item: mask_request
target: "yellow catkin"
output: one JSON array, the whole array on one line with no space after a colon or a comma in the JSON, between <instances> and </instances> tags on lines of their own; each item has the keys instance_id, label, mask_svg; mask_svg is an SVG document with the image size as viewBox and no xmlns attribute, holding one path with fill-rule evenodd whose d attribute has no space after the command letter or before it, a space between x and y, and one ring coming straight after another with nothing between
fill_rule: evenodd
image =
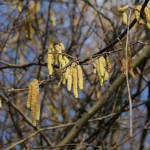
<instances>
[{"instance_id":1,"label":"yellow catkin","mask_svg":"<svg viewBox=\"0 0 150 150\"><path fill-rule=\"evenodd\" d=\"M100 67L101 67L99 62L99 58L97 61L96 59L96 68L98 75L98 76L100 83L101 87L102 86L104 81L102 75L101 77Z\"/></svg>"},{"instance_id":2,"label":"yellow catkin","mask_svg":"<svg viewBox=\"0 0 150 150\"><path fill-rule=\"evenodd\" d=\"M59 43L58 43L54 45L55 52L61 53L62 51L62 49Z\"/></svg>"},{"instance_id":3,"label":"yellow catkin","mask_svg":"<svg viewBox=\"0 0 150 150\"><path fill-rule=\"evenodd\" d=\"M111 73L113 69L112 64L109 57L107 55L106 60L108 71L108 73Z\"/></svg>"},{"instance_id":4,"label":"yellow catkin","mask_svg":"<svg viewBox=\"0 0 150 150\"><path fill-rule=\"evenodd\" d=\"M62 77L62 84L66 84L65 72L64 74L63 72Z\"/></svg>"},{"instance_id":5,"label":"yellow catkin","mask_svg":"<svg viewBox=\"0 0 150 150\"><path fill-rule=\"evenodd\" d=\"M64 44L60 42L59 45L61 47L61 51L64 51L65 49L65 48Z\"/></svg>"},{"instance_id":6,"label":"yellow catkin","mask_svg":"<svg viewBox=\"0 0 150 150\"><path fill-rule=\"evenodd\" d=\"M50 47L48 50L48 53L47 62L49 75L52 75L53 73L53 69L54 59L54 55L50 52L52 52Z\"/></svg>"},{"instance_id":7,"label":"yellow catkin","mask_svg":"<svg viewBox=\"0 0 150 150\"><path fill-rule=\"evenodd\" d=\"M65 55L63 58L65 61L66 66L70 61L69 60Z\"/></svg>"},{"instance_id":8,"label":"yellow catkin","mask_svg":"<svg viewBox=\"0 0 150 150\"><path fill-rule=\"evenodd\" d=\"M35 123L38 117L39 119L39 112L40 108L39 101L39 87L38 80L34 79L32 82L33 86L32 101L36 101L32 103L34 104L33 107L33 111L34 115L33 113L33 120L34 118L33 123L35 119ZM32 112L32 107L31 110ZM36 107L38 106L38 108ZM37 104L38 102L38 105Z\"/></svg>"},{"instance_id":9,"label":"yellow catkin","mask_svg":"<svg viewBox=\"0 0 150 150\"><path fill-rule=\"evenodd\" d=\"M128 20L127 13L125 12L123 13L122 14L122 23L126 25L127 25L127 18Z\"/></svg>"},{"instance_id":10,"label":"yellow catkin","mask_svg":"<svg viewBox=\"0 0 150 150\"><path fill-rule=\"evenodd\" d=\"M140 12L142 7L142 5L138 5L135 9L135 17L138 23L140 24L144 24L144 22L141 18L140 16Z\"/></svg>"},{"instance_id":11,"label":"yellow catkin","mask_svg":"<svg viewBox=\"0 0 150 150\"><path fill-rule=\"evenodd\" d=\"M23 0L18 0L18 11L21 12L23 7Z\"/></svg>"},{"instance_id":12,"label":"yellow catkin","mask_svg":"<svg viewBox=\"0 0 150 150\"><path fill-rule=\"evenodd\" d=\"M58 61L60 65L61 63L63 58L61 54L58 55Z\"/></svg>"},{"instance_id":13,"label":"yellow catkin","mask_svg":"<svg viewBox=\"0 0 150 150\"><path fill-rule=\"evenodd\" d=\"M32 122L35 127L36 125L36 101L37 100L33 99L31 104L32 104L31 110Z\"/></svg>"},{"instance_id":14,"label":"yellow catkin","mask_svg":"<svg viewBox=\"0 0 150 150\"><path fill-rule=\"evenodd\" d=\"M50 13L50 18L51 24L53 28L56 26L56 21L55 16L53 11L51 12Z\"/></svg>"},{"instance_id":15,"label":"yellow catkin","mask_svg":"<svg viewBox=\"0 0 150 150\"><path fill-rule=\"evenodd\" d=\"M72 76L71 72L68 76L67 81L67 90L70 91L71 91L72 83Z\"/></svg>"},{"instance_id":16,"label":"yellow catkin","mask_svg":"<svg viewBox=\"0 0 150 150\"><path fill-rule=\"evenodd\" d=\"M31 106L32 93L32 84L29 84L28 94L27 101L27 108L30 108Z\"/></svg>"},{"instance_id":17,"label":"yellow catkin","mask_svg":"<svg viewBox=\"0 0 150 150\"><path fill-rule=\"evenodd\" d=\"M36 108L37 106L36 110L37 112L36 116L36 120L39 121L40 117L40 102L38 100L37 104Z\"/></svg>"},{"instance_id":18,"label":"yellow catkin","mask_svg":"<svg viewBox=\"0 0 150 150\"><path fill-rule=\"evenodd\" d=\"M129 7L130 6L126 5L122 7L120 7L118 8L118 12L121 13L125 12Z\"/></svg>"},{"instance_id":19,"label":"yellow catkin","mask_svg":"<svg viewBox=\"0 0 150 150\"><path fill-rule=\"evenodd\" d=\"M78 85L79 89L83 90L83 74L82 69L80 65L77 65L77 70L78 76L77 74L78 80Z\"/></svg>"},{"instance_id":20,"label":"yellow catkin","mask_svg":"<svg viewBox=\"0 0 150 150\"><path fill-rule=\"evenodd\" d=\"M66 65L66 63L64 59L62 59L60 66L61 69L65 67Z\"/></svg>"},{"instance_id":21,"label":"yellow catkin","mask_svg":"<svg viewBox=\"0 0 150 150\"><path fill-rule=\"evenodd\" d=\"M146 27L149 31L150 29L150 11L147 7L144 9L144 13L146 21Z\"/></svg>"},{"instance_id":22,"label":"yellow catkin","mask_svg":"<svg viewBox=\"0 0 150 150\"><path fill-rule=\"evenodd\" d=\"M68 79L69 74L71 74L71 67L67 67L65 74L65 79Z\"/></svg>"},{"instance_id":23,"label":"yellow catkin","mask_svg":"<svg viewBox=\"0 0 150 150\"><path fill-rule=\"evenodd\" d=\"M72 73L73 87L73 93L75 98L78 98L78 88L77 84L78 86L77 79L77 69L75 67L72 69Z\"/></svg>"},{"instance_id":24,"label":"yellow catkin","mask_svg":"<svg viewBox=\"0 0 150 150\"><path fill-rule=\"evenodd\" d=\"M105 68L106 66L106 62L104 57L100 57L99 60L99 68L100 74L103 78L106 70Z\"/></svg>"},{"instance_id":25,"label":"yellow catkin","mask_svg":"<svg viewBox=\"0 0 150 150\"><path fill-rule=\"evenodd\" d=\"M54 50L56 53L54 59L55 64L60 66L61 69L63 67L60 65L63 65L61 64L65 62L62 62L63 60L62 61L63 57L61 54L56 54L58 53L62 53L65 49L65 47L63 43L58 43L54 45ZM65 57L66 57L66 56L65 55Z\"/></svg>"},{"instance_id":26,"label":"yellow catkin","mask_svg":"<svg viewBox=\"0 0 150 150\"><path fill-rule=\"evenodd\" d=\"M33 125L36 126L36 121L39 120L40 114L40 103L39 99L40 101L39 96L39 86L38 81L39 80L35 79L29 84L29 91L27 101L28 108L32 109L31 110L32 120Z\"/></svg>"},{"instance_id":27,"label":"yellow catkin","mask_svg":"<svg viewBox=\"0 0 150 150\"><path fill-rule=\"evenodd\" d=\"M96 70L98 74L98 76L100 83L101 87L104 83L104 81L108 80L109 77L109 72L110 72L112 71L112 66L110 61L107 55L106 59L103 57L98 57L100 58L96 60L95 63ZM108 72L106 69L106 68L110 71Z\"/></svg>"}]
</instances>

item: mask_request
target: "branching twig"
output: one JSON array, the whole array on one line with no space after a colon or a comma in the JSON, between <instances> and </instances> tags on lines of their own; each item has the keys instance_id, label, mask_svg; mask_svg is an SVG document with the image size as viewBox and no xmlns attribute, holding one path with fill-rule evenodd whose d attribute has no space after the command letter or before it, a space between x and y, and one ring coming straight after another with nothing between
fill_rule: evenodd
<instances>
[{"instance_id":1,"label":"branching twig","mask_svg":"<svg viewBox=\"0 0 150 150\"><path fill-rule=\"evenodd\" d=\"M129 101L130 115L130 135L132 138L133 130L133 124L132 117L133 119L132 106L132 102L130 90L129 79L128 70L129 72L128 63L128 54L129 56L128 51L129 36L129 26L131 15L131 10L130 10L128 19L127 24L127 35L126 42L125 51L126 65L126 76L127 88Z\"/></svg>"}]
</instances>

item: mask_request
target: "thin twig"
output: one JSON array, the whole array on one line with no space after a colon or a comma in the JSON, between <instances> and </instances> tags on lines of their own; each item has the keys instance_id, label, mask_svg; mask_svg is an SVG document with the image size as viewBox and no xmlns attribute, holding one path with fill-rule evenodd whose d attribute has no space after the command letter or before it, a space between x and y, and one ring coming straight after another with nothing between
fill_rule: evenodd
<instances>
[{"instance_id":1,"label":"thin twig","mask_svg":"<svg viewBox=\"0 0 150 150\"><path fill-rule=\"evenodd\" d=\"M130 134L131 138L133 134L133 124L132 117L133 119L132 106L132 102L130 90L129 80L128 71L129 70L128 65L128 50L129 36L129 27L131 16L131 10L130 10L128 19L127 24L127 34L126 43L125 50L126 64L126 76L127 88L129 101L129 105L130 111L129 110L130 116Z\"/></svg>"}]
</instances>

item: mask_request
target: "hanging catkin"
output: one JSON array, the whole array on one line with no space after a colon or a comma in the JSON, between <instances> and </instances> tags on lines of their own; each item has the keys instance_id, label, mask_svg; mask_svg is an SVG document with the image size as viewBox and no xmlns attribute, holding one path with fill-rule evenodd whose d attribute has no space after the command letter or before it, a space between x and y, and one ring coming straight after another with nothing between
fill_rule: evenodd
<instances>
[{"instance_id":1,"label":"hanging catkin","mask_svg":"<svg viewBox=\"0 0 150 150\"><path fill-rule=\"evenodd\" d=\"M71 91L72 83L72 76L71 72L68 76L67 81L67 90L70 91Z\"/></svg>"},{"instance_id":2,"label":"hanging catkin","mask_svg":"<svg viewBox=\"0 0 150 150\"><path fill-rule=\"evenodd\" d=\"M77 71L76 67L73 67L72 71L73 85L73 93L75 98L78 98L78 89L77 76Z\"/></svg>"},{"instance_id":3,"label":"hanging catkin","mask_svg":"<svg viewBox=\"0 0 150 150\"><path fill-rule=\"evenodd\" d=\"M78 78L78 86L80 90L83 90L83 74L82 69L80 65L77 65L77 70L78 76L77 74Z\"/></svg>"},{"instance_id":4,"label":"hanging catkin","mask_svg":"<svg viewBox=\"0 0 150 150\"><path fill-rule=\"evenodd\" d=\"M122 7L119 7L118 9L119 14L120 13L124 13L129 7L130 6L126 5Z\"/></svg>"},{"instance_id":5,"label":"hanging catkin","mask_svg":"<svg viewBox=\"0 0 150 150\"><path fill-rule=\"evenodd\" d=\"M99 60L99 68L100 74L103 78L106 70L105 68L106 66L106 62L104 57L100 57Z\"/></svg>"},{"instance_id":6,"label":"hanging catkin","mask_svg":"<svg viewBox=\"0 0 150 150\"><path fill-rule=\"evenodd\" d=\"M40 116L40 102L39 97L40 99L39 94L39 86L38 81L39 80L35 79L29 84L28 94L27 101L27 107L31 109L32 122L35 127L36 125L36 121L39 120Z\"/></svg>"},{"instance_id":7,"label":"hanging catkin","mask_svg":"<svg viewBox=\"0 0 150 150\"><path fill-rule=\"evenodd\" d=\"M145 24L141 17L140 18L140 14L142 6L143 5L138 5L135 9L135 17L138 23L141 24Z\"/></svg>"},{"instance_id":8,"label":"hanging catkin","mask_svg":"<svg viewBox=\"0 0 150 150\"><path fill-rule=\"evenodd\" d=\"M47 61L48 69L49 75L52 75L53 74L53 70L54 58L54 54L53 56L54 49L52 45L50 45L48 49L48 51L47 56L48 54Z\"/></svg>"},{"instance_id":9,"label":"hanging catkin","mask_svg":"<svg viewBox=\"0 0 150 150\"><path fill-rule=\"evenodd\" d=\"M145 24L147 29L150 30L150 11L147 6L144 10L145 20L146 18L146 24Z\"/></svg>"},{"instance_id":10,"label":"hanging catkin","mask_svg":"<svg viewBox=\"0 0 150 150\"><path fill-rule=\"evenodd\" d=\"M112 66L110 61L107 55L106 60L105 58L101 56L102 57L100 57L96 60L94 65L96 68L96 72L97 72L101 87L104 83L104 81L107 81L109 77L109 74L112 70Z\"/></svg>"}]
</instances>

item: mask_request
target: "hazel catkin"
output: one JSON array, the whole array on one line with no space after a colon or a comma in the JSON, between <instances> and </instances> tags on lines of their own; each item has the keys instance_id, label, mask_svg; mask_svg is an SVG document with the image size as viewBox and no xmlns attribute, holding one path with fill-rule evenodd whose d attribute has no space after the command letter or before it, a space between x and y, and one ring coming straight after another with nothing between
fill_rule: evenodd
<instances>
[{"instance_id":1,"label":"hazel catkin","mask_svg":"<svg viewBox=\"0 0 150 150\"><path fill-rule=\"evenodd\" d=\"M101 87L104 83L104 81L108 80L109 76L109 74L111 70L109 70L109 72L108 73L107 68L109 69L112 69L112 66L109 66L111 68L108 68L109 63L110 63L108 57L106 61L104 57L99 57L95 62L96 72L97 72Z\"/></svg>"},{"instance_id":2,"label":"hazel catkin","mask_svg":"<svg viewBox=\"0 0 150 150\"><path fill-rule=\"evenodd\" d=\"M78 91L77 78L77 69L75 67L72 69L72 73L73 83L73 93L75 98L78 98Z\"/></svg>"},{"instance_id":3,"label":"hazel catkin","mask_svg":"<svg viewBox=\"0 0 150 150\"><path fill-rule=\"evenodd\" d=\"M32 122L35 127L36 125L36 121L39 120L40 114L40 106L39 87L38 81L39 80L35 79L29 84L29 87L27 101L27 107L31 109Z\"/></svg>"},{"instance_id":4,"label":"hazel catkin","mask_svg":"<svg viewBox=\"0 0 150 150\"><path fill-rule=\"evenodd\" d=\"M77 70L78 76L77 74L78 78L78 85L80 90L83 90L83 74L82 69L80 65L77 65Z\"/></svg>"},{"instance_id":5,"label":"hazel catkin","mask_svg":"<svg viewBox=\"0 0 150 150\"><path fill-rule=\"evenodd\" d=\"M54 59L54 55L52 54L53 50L53 46L51 44L48 49L48 53L47 56L48 54L47 61L48 69L49 75L52 75L53 73L53 69Z\"/></svg>"},{"instance_id":6,"label":"hazel catkin","mask_svg":"<svg viewBox=\"0 0 150 150\"><path fill-rule=\"evenodd\" d=\"M118 9L119 14L120 13L124 13L129 7L130 6L126 5L122 7L119 7Z\"/></svg>"}]
</instances>

